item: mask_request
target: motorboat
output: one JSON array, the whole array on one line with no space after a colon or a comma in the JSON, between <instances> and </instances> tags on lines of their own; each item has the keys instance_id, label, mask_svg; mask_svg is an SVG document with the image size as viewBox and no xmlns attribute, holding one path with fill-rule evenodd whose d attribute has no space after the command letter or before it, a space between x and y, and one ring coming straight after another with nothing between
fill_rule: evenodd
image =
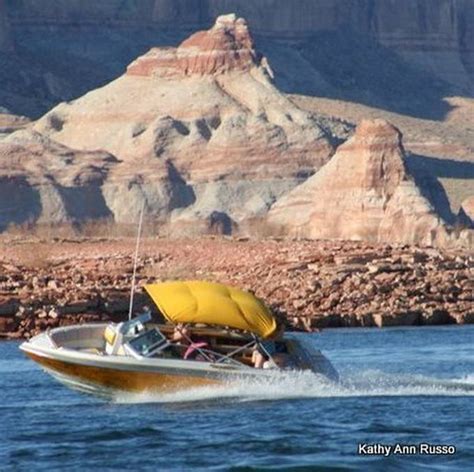
<instances>
[{"instance_id":1,"label":"motorboat","mask_svg":"<svg viewBox=\"0 0 474 472\"><path fill-rule=\"evenodd\" d=\"M144 287L165 323L157 323L157 317L148 310L127 321L119 323L93 323L55 328L40 334L23 343L19 348L47 372L70 388L101 396L112 397L118 393L135 392L167 393L200 386L243 380L269 379L287 370L309 370L336 381L338 375L331 363L314 345L308 337L299 333L286 333L279 339L272 339L278 331L278 322L266 305L251 293L221 284L199 281L177 281L145 285ZM256 351L266 354L265 368L255 368L252 359Z\"/></svg>"}]
</instances>

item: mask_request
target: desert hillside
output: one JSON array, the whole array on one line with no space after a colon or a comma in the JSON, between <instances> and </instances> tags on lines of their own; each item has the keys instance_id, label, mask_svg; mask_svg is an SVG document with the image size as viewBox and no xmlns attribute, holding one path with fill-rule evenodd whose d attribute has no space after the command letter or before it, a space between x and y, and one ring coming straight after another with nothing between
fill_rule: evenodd
<instances>
[{"instance_id":1,"label":"desert hillside","mask_svg":"<svg viewBox=\"0 0 474 472\"><path fill-rule=\"evenodd\" d=\"M273 231L265 215L274 204L322 168L363 119L385 119L402 133L404 178L413 182L427 212L440 219L443 236L396 237L397 242L451 241L472 224L473 166L473 5L467 1L441 0L392 1L301 1L296 8L281 0L251 4L240 0L156 1L60 2L7 0L0 3L0 170L1 195L7 196L16 188L13 201L2 199L0 227L36 224L81 224L90 219L106 219L121 224L132 223L143 204L149 219L171 226L171 232L182 234L220 233L267 234ZM214 21L231 10L237 13L227 26ZM370 229L369 223L362 233L335 232L332 237L357 237ZM339 185L354 185L344 176Z\"/></svg>"},{"instance_id":2,"label":"desert hillside","mask_svg":"<svg viewBox=\"0 0 474 472\"><path fill-rule=\"evenodd\" d=\"M405 149L408 154L406 158L407 165L428 198L441 216L447 221L453 222L463 203L474 194L474 99L465 97L448 97L444 99L451 109L443 120L435 120L403 114L340 99L298 95L292 95L292 100L302 108L310 111L337 117L351 123L356 123L366 118L383 118L395 125L403 132Z\"/></svg>"},{"instance_id":3,"label":"desert hillside","mask_svg":"<svg viewBox=\"0 0 474 472\"><path fill-rule=\"evenodd\" d=\"M403 243L471 246L472 236L468 229L459 232L455 227L459 220L447 206L444 213L420 180L416 165L411 165L403 147L401 132L389 123L378 120L364 122L355 130L351 123L317 111L304 110L274 85L275 74L269 61L258 49L245 19L230 14L218 17L210 29L194 33L174 48L155 47L131 62L119 78L75 100L61 103L35 122L8 134L0 143L0 190L6 195L16 188L15 200L2 202L2 227L7 230L12 224L81 224L94 219L110 220L117 224L131 225L143 207L146 220L170 229L172 235L216 233L257 236L266 233L301 237L347 239ZM463 206L462 225L470 227L470 215Z\"/></svg>"}]
</instances>

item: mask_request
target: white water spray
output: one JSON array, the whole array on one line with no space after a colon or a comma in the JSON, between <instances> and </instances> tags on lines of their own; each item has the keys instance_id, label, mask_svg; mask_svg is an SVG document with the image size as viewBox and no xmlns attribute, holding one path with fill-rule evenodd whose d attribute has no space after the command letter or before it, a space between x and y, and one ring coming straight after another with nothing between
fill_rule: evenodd
<instances>
[{"instance_id":1,"label":"white water spray","mask_svg":"<svg viewBox=\"0 0 474 472\"><path fill-rule=\"evenodd\" d=\"M352 376L343 377L340 382L332 382L321 376L308 372L299 372L277 373L274 378L258 379L254 381L242 380L234 381L222 384L188 389L179 392L162 394L152 392L139 394L120 394L115 397L114 401L118 403L185 403L227 400L236 402L263 401L321 398L396 396L474 396L474 376L472 375L458 379L445 379L433 378L416 375L394 374L386 374L380 371L365 371Z\"/></svg>"}]
</instances>

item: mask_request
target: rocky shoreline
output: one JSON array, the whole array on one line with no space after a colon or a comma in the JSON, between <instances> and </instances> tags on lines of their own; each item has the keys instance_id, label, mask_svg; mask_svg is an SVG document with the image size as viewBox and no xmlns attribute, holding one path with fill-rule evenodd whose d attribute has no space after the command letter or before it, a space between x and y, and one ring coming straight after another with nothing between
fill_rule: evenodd
<instances>
[{"instance_id":1,"label":"rocky shoreline","mask_svg":"<svg viewBox=\"0 0 474 472\"><path fill-rule=\"evenodd\" d=\"M474 256L468 252L406 246L370 244L359 242L264 240L260 241L209 237L196 240L143 239L138 268L138 292L136 308L148 303L141 289L144 283L160 280L197 278L228 283L253 291L266 302L294 328L308 331L329 327L378 327L408 325L459 324L474 323ZM27 338L50 327L90 321L125 319L127 315L132 267L134 239L84 239L45 241L16 239L0 242L2 249L0 261L0 337L6 339Z\"/></svg>"}]
</instances>

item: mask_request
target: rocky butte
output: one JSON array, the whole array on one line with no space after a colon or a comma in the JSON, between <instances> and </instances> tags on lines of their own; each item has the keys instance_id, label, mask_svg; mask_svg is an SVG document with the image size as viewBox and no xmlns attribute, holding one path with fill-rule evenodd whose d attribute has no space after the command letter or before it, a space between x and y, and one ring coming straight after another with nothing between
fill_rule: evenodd
<instances>
[{"instance_id":1,"label":"rocky butte","mask_svg":"<svg viewBox=\"0 0 474 472\"><path fill-rule=\"evenodd\" d=\"M73 101L61 103L28 128L14 132L0 142L0 222L1 230L13 223L79 223L92 219L107 219L119 224L134 224L143 205L147 222L165 225L176 235L215 232L257 234L259 222L270 223L265 231L278 231L293 236L432 244L445 244L453 239L448 229L436 214L406 171L400 132L388 123L380 120L362 122L353 137L334 152L334 138L351 133L351 126L334 119L323 119L298 107L272 84L272 72L266 59L257 50L245 20L231 14L218 17L211 29L193 34L176 48L154 48L131 63L124 74L112 82ZM467 236L463 235L460 242L468 244Z\"/></svg>"},{"instance_id":2,"label":"rocky butte","mask_svg":"<svg viewBox=\"0 0 474 472\"><path fill-rule=\"evenodd\" d=\"M237 19L234 14L218 17L213 28L208 31L199 31L181 43L178 48L153 48L145 55L140 57L127 68L127 75L147 76L180 77L195 75L207 75L222 74L237 71L249 71L265 59L256 51L245 20L241 18ZM267 66L266 71L272 74Z\"/></svg>"},{"instance_id":3,"label":"rocky butte","mask_svg":"<svg viewBox=\"0 0 474 472\"><path fill-rule=\"evenodd\" d=\"M446 226L420 191L414 180L407 171L404 163L405 155L400 131L384 119L362 120L351 138L339 147L329 162L312 177L280 199L272 208L268 216L269 223L279 227L281 232L295 236L317 239L345 239L364 240L374 242L387 241L412 244L445 244L449 236ZM468 232L463 235L468 238Z\"/></svg>"},{"instance_id":4,"label":"rocky butte","mask_svg":"<svg viewBox=\"0 0 474 472\"><path fill-rule=\"evenodd\" d=\"M46 138L83 152L92 152L100 149L109 152L119 160L98 190L115 222L128 223L135 220L144 200L148 218L158 220L170 219L176 225L194 221L205 222L219 214L231 227L249 218L265 214L273 202L322 166L334 152L328 135L309 112L302 111L272 85L270 69L265 59L255 49L246 22L233 14L219 17L211 30L196 33L176 48L155 48L129 65L125 74L109 84L73 101L60 104L36 123L33 130Z\"/></svg>"}]
</instances>

